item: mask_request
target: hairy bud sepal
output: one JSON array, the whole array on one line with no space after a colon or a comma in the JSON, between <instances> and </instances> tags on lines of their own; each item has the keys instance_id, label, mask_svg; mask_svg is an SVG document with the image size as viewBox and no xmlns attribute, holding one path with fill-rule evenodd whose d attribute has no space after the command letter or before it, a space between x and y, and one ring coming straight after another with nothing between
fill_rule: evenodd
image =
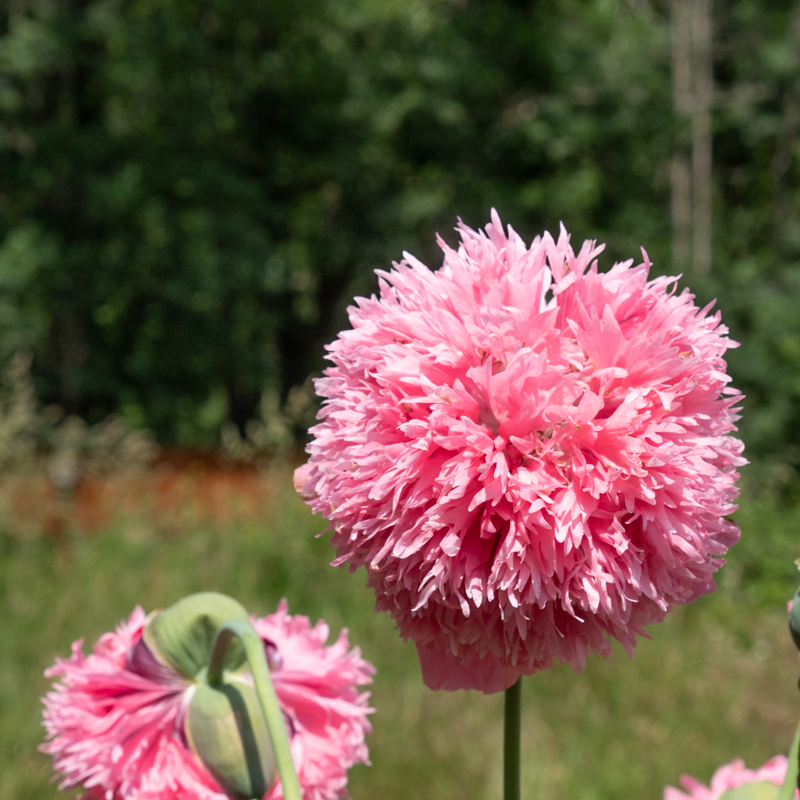
<instances>
[{"instance_id":1,"label":"hairy bud sepal","mask_svg":"<svg viewBox=\"0 0 800 800\"><path fill-rule=\"evenodd\" d=\"M228 596L214 592L201 592L184 598L163 611L157 612L149 617L143 635L144 642L156 656L182 675L196 680L207 667L212 644L217 631L221 625L230 620L240 620L249 624L249 615L242 605ZM235 673L247 667L245 654L240 642L233 642L227 652L225 669Z\"/></svg>"}]
</instances>

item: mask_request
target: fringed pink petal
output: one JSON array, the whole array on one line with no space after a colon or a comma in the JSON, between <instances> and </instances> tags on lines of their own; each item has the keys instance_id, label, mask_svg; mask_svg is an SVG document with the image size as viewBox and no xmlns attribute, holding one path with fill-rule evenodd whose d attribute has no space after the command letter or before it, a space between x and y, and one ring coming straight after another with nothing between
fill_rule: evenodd
<instances>
[{"instance_id":1,"label":"fringed pink petal","mask_svg":"<svg viewBox=\"0 0 800 800\"><path fill-rule=\"evenodd\" d=\"M172 670L142 660L138 644L146 617L138 607L126 624L99 639L92 654L84 657L81 641L74 643L70 659L59 659L46 675L60 679L44 699L47 740L41 749L53 756L54 767L62 776L60 788L83 787L85 800L224 800L228 797L187 747L180 727L191 685ZM306 617L290 616L283 601L276 614L252 621L265 642L268 659L272 659L274 684L291 734L291 745L304 800L334 800L346 796L347 770L356 763L369 763L365 737L369 731L367 693L358 688L370 683L374 669L348 642L345 630L332 645L326 645L329 630L323 621L312 627ZM280 782L265 796L270 800L283 800Z\"/></svg>"},{"instance_id":2,"label":"fringed pink petal","mask_svg":"<svg viewBox=\"0 0 800 800\"><path fill-rule=\"evenodd\" d=\"M723 354L734 345L717 315L697 308L689 292L675 293L675 278L647 279L651 262L618 264L600 274L595 259L602 249L587 241L576 256L563 226L557 242L547 233L529 247L494 214L484 233L460 224L461 244L455 251L442 242L444 265L435 273L409 255L390 272L379 272L380 297L359 298L349 310L351 325L327 348L333 365L315 385L324 401L309 449L310 459L294 476L300 495L331 522L338 565L365 566L380 610L388 610L422 654L447 653L447 659L422 657L423 676L428 685L488 690L561 661L582 669L589 651L609 655L609 639L619 639L630 653L645 625L661 620L670 609L712 590L720 558L739 536L729 516L734 510L743 445L733 436L740 393L730 387Z\"/></svg>"},{"instance_id":3,"label":"fringed pink petal","mask_svg":"<svg viewBox=\"0 0 800 800\"><path fill-rule=\"evenodd\" d=\"M368 707L369 693L358 688L371 683L374 667L362 658L357 647L351 649L344 630L333 644L326 645L329 634L328 626L322 620L312 627L307 617L288 614L287 604L283 600L276 613L263 618L253 618L254 627L269 648L275 646L283 662L272 674L275 689L292 731L292 752L305 800L335 800L347 796L347 770L356 763L369 763L365 736L371 729L367 716L373 709ZM268 796L268 800L283 800L282 788L279 782Z\"/></svg>"},{"instance_id":4,"label":"fringed pink petal","mask_svg":"<svg viewBox=\"0 0 800 800\"><path fill-rule=\"evenodd\" d=\"M741 759L736 759L732 762L717 769L712 777L710 786L706 786L690 776L682 775L680 783L688 793L688 795L672 787L665 787L664 800L718 800L726 791L754 782L770 782L780 787L784 779L787 767L787 758L780 755L772 758L757 770L748 770ZM800 791L796 791L794 797L800 797Z\"/></svg>"},{"instance_id":5,"label":"fringed pink petal","mask_svg":"<svg viewBox=\"0 0 800 800\"><path fill-rule=\"evenodd\" d=\"M41 750L53 756L54 768L63 776L59 788L83 787L87 798L109 800L226 800L227 796L184 745L177 723L186 684L177 674L166 675L161 682L134 672L127 667L135 645L140 639L146 615L137 607L127 622L123 622L114 633L107 633L98 640L91 655L83 656L82 641L74 642L70 659L60 659L45 674L60 679L43 700L47 739Z\"/></svg>"}]
</instances>

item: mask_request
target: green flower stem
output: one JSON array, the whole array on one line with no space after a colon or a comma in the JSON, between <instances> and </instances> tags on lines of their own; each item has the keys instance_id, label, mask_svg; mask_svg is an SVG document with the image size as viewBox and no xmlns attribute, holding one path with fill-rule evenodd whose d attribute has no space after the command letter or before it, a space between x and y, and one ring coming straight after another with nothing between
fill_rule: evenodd
<instances>
[{"instance_id":1,"label":"green flower stem","mask_svg":"<svg viewBox=\"0 0 800 800\"><path fill-rule=\"evenodd\" d=\"M521 708L521 676L517 682L505 691L504 726L504 800L520 800L520 768Z\"/></svg>"},{"instance_id":2,"label":"green flower stem","mask_svg":"<svg viewBox=\"0 0 800 800\"><path fill-rule=\"evenodd\" d=\"M799 723L789 752L787 770L785 778L778 794L776 800L793 800L798 784L798 771L799 769L798 758L800 754L800 723Z\"/></svg>"},{"instance_id":3,"label":"green flower stem","mask_svg":"<svg viewBox=\"0 0 800 800\"><path fill-rule=\"evenodd\" d=\"M230 644L234 637L238 638L242 644L247 657L257 693L266 721L284 794L285 800L303 800L291 753L289 740L282 712L271 680L264 650L263 642L250 624L241 620L231 620L219 626L212 646L207 675L208 685L215 686L221 682L225 660Z\"/></svg>"}]
</instances>

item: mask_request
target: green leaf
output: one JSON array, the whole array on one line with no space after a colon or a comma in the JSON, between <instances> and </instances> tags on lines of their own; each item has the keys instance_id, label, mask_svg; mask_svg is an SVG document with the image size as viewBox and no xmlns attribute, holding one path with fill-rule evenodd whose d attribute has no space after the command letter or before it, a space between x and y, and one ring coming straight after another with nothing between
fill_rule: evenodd
<instances>
[{"instance_id":1,"label":"green leaf","mask_svg":"<svg viewBox=\"0 0 800 800\"><path fill-rule=\"evenodd\" d=\"M249 623L249 615L242 605L226 595L213 592L205 592L188 596L166 609L151 616L146 625L143 636L146 644L153 653L181 674L196 679L207 667L212 643L219 627L225 622L236 619ZM228 651L225 667L230 673L240 670L246 663L244 651L239 642L234 641Z\"/></svg>"},{"instance_id":2,"label":"green leaf","mask_svg":"<svg viewBox=\"0 0 800 800\"><path fill-rule=\"evenodd\" d=\"M215 688L202 683L196 687L187 712L185 730L190 746L200 760L228 794L237 800L249 800L263 797L273 784L276 774L276 762L268 730L255 689L250 683L240 678L232 678Z\"/></svg>"},{"instance_id":3,"label":"green leaf","mask_svg":"<svg viewBox=\"0 0 800 800\"><path fill-rule=\"evenodd\" d=\"M752 782L737 788L726 791L720 798L720 800L774 800L778 797L779 787L770 782Z\"/></svg>"}]
</instances>

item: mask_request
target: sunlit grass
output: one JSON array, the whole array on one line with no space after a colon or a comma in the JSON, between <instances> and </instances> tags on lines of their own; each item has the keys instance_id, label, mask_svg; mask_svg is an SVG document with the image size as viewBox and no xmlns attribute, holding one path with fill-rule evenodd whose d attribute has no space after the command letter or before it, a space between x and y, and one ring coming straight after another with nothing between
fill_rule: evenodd
<instances>
[{"instance_id":1,"label":"sunlit grass","mask_svg":"<svg viewBox=\"0 0 800 800\"><path fill-rule=\"evenodd\" d=\"M35 750L42 737L39 698L48 688L41 671L82 635L90 645L140 603L147 610L165 606L187 593L210 588L230 594L261 615L272 611L283 596L293 612L326 619L335 635L343 625L378 671L373 689L374 731L369 740L372 766L353 769L349 787L355 800L500 798L502 697L474 693L435 693L423 688L413 646L402 644L388 615L376 615L363 573L350 574L327 566L332 556L326 536L315 538L325 524L293 496L289 472L275 472L273 503L261 526L243 524L232 530L194 529L176 535L122 522L98 536L0 537L0 799L5 800L45 800L57 797L48 759ZM620 800L660 798L666 782L675 784L684 771L706 781L715 767L740 755L752 767L787 749L800 709L796 685L800 663L786 630L785 604L798 577L791 562L800 552L800 513L749 504L739 514L745 537L720 576L720 590L651 629L653 641L642 641L633 660L620 651L612 662L594 656L582 676L563 666L524 680L523 795L527 800Z\"/></svg>"}]
</instances>

